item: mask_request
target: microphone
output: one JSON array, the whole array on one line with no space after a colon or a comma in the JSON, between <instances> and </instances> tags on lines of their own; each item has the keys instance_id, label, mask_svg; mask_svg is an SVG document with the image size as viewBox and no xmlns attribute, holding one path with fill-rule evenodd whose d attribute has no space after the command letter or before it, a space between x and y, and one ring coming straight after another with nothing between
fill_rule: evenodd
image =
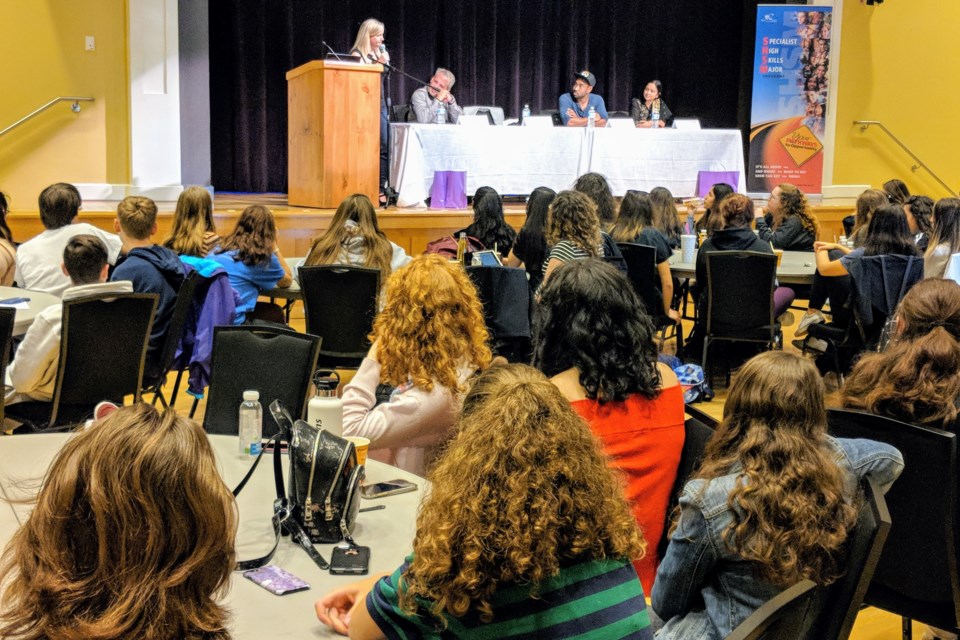
<instances>
[{"instance_id":1,"label":"microphone","mask_svg":"<svg viewBox=\"0 0 960 640\"><path fill-rule=\"evenodd\" d=\"M342 62L343 61L341 57L336 53L334 49L323 40L322 39L322 43L327 49L337 60Z\"/></svg>"}]
</instances>

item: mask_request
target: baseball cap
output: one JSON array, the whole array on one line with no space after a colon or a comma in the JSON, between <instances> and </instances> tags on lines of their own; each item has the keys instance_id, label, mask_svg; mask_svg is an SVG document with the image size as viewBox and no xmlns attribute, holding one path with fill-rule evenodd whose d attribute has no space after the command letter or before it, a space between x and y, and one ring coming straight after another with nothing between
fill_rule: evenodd
<instances>
[{"instance_id":1,"label":"baseball cap","mask_svg":"<svg viewBox=\"0 0 960 640\"><path fill-rule=\"evenodd\" d=\"M596 84L596 79L595 75L588 70L583 70L575 73L574 76L575 79L582 79L588 83L593 88Z\"/></svg>"}]
</instances>

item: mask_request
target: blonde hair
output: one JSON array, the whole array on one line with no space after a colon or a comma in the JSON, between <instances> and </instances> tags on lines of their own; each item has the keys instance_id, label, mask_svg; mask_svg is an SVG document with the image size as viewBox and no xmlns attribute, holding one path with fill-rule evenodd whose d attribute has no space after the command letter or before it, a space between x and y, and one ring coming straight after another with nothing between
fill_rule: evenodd
<instances>
[{"instance_id":1,"label":"blonde hair","mask_svg":"<svg viewBox=\"0 0 960 640\"><path fill-rule=\"evenodd\" d=\"M120 408L109 417L76 434L62 448L50 466L31 513L5 549L0 568L0 583L4 584L0 637L15 637L21 640L134 638L152 640L229 638L226 609L219 602L226 592L233 564L237 518L233 496L218 474L216 458L206 435L196 423L169 410L161 414L145 403Z\"/></svg>"},{"instance_id":2,"label":"blonde hair","mask_svg":"<svg viewBox=\"0 0 960 640\"><path fill-rule=\"evenodd\" d=\"M416 256L409 264L393 273L388 281L385 305L375 320L371 337L378 344L377 357L381 365L381 381L395 386L412 382L417 386L430 392L436 383L455 391L462 391L457 368L467 365L482 369L489 365L492 358L481 304L475 287L461 266L451 263L441 256L434 254Z\"/></svg>"},{"instance_id":3,"label":"blonde hair","mask_svg":"<svg viewBox=\"0 0 960 640\"><path fill-rule=\"evenodd\" d=\"M598 559L635 559L644 556L644 539L624 497L621 478L610 468L597 439L555 386L543 374L524 364L494 366L477 377L467 394L452 439L428 476L433 490L423 503L418 518L413 558L400 583L400 606L412 614L425 599L432 614L445 624L443 613L457 618L475 610L485 623L493 619L491 603L499 585L525 584L536 597L538 585L569 564Z\"/></svg>"},{"instance_id":4,"label":"blonde hair","mask_svg":"<svg viewBox=\"0 0 960 640\"><path fill-rule=\"evenodd\" d=\"M384 23L373 18L367 18L361 25L358 31L357 36L352 49L360 52L365 61L369 55L374 52L370 48L370 37L376 35L384 33L385 29Z\"/></svg>"},{"instance_id":5,"label":"blonde hair","mask_svg":"<svg viewBox=\"0 0 960 640\"><path fill-rule=\"evenodd\" d=\"M211 196L207 190L198 186L189 186L178 198L170 236L164 241L163 245L179 254L191 256L205 257L207 253L204 240L207 233L215 233L216 229L213 220L213 204Z\"/></svg>"},{"instance_id":6,"label":"blonde hair","mask_svg":"<svg viewBox=\"0 0 960 640\"><path fill-rule=\"evenodd\" d=\"M368 197L362 194L354 194L344 199L337 208L328 230L314 241L304 263L305 266L336 264L342 262L340 256L348 242L359 237L363 248L363 266L379 269L381 273L381 282L385 281L391 272L391 262L393 254L393 246L379 227L374 207ZM355 222L355 226L349 225L348 221Z\"/></svg>"},{"instance_id":7,"label":"blonde hair","mask_svg":"<svg viewBox=\"0 0 960 640\"><path fill-rule=\"evenodd\" d=\"M117 206L117 217L121 228L125 234L136 240L144 240L150 237L156 224L157 206L152 199L140 196L126 196Z\"/></svg>"},{"instance_id":8,"label":"blonde hair","mask_svg":"<svg viewBox=\"0 0 960 640\"><path fill-rule=\"evenodd\" d=\"M734 519L721 535L725 545L753 564L760 578L783 588L806 578L825 586L842 575L843 545L856 521L857 511L844 496L845 474L827 441L823 381L814 364L796 355L773 350L752 358L737 372L725 405L721 424L707 446L702 463L692 478L709 480L735 473L739 476L727 500Z\"/></svg>"}]
</instances>

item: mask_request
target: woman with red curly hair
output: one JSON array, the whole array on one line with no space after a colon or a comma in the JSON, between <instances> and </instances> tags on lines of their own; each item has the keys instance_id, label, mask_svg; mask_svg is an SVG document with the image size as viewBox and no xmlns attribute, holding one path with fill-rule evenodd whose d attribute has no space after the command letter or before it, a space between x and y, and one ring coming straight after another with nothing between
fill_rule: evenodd
<instances>
[{"instance_id":1,"label":"woman with red curly hair","mask_svg":"<svg viewBox=\"0 0 960 640\"><path fill-rule=\"evenodd\" d=\"M445 441L454 422L466 380L478 370L490 365L491 357L481 304L474 286L462 268L437 254L418 256L408 265L394 272L387 282L385 306L374 322L371 348L352 381L345 387L343 395L343 435L369 437L371 457L421 475L431 460L434 448ZM394 387L388 402L377 405L376 390L380 383Z\"/></svg>"},{"instance_id":2,"label":"woman with red curly hair","mask_svg":"<svg viewBox=\"0 0 960 640\"><path fill-rule=\"evenodd\" d=\"M828 436L823 381L813 362L782 351L770 351L753 358L740 369L731 386L721 422L707 446L701 464L686 485L680 499L680 513L652 590L652 608L666 624L658 634L657 640L721 640L765 602L805 578L828 586L844 573L844 545L857 520L856 504L859 480L871 474L885 492L903 469L902 455L890 445L863 439L835 439Z\"/></svg>"},{"instance_id":3,"label":"woman with red curly hair","mask_svg":"<svg viewBox=\"0 0 960 640\"><path fill-rule=\"evenodd\" d=\"M412 554L392 575L380 576L337 589L315 603L319 620L350 638L560 638L653 640L641 584L630 560L644 554L645 542L624 498L620 479L609 469L599 443L560 392L544 375L526 365L493 366L476 378L463 403L454 436L429 474L432 489L420 508Z\"/></svg>"}]
</instances>

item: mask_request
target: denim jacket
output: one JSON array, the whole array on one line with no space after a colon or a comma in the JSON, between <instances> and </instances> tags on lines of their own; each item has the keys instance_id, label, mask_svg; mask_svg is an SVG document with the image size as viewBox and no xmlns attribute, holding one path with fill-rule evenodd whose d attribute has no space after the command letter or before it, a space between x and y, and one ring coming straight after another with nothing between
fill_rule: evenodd
<instances>
[{"instance_id":1,"label":"denim jacket","mask_svg":"<svg viewBox=\"0 0 960 640\"><path fill-rule=\"evenodd\" d=\"M727 547L721 535L735 517L727 500L740 474L732 473L709 481L697 479L688 482L680 499L681 517L658 571L652 594L652 609L666 623L657 636L658 640L688 639L721 640L762 604L781 592L782 588L756 578L752 564ZM860 478L872 474L885 492L903 470L903 461L899 451L889 445L864 439L834 439L828 437L828 444L835 450L838 463L848 471L844 493L851 497L857 494Z\"/></svg>"}]
</instances>

